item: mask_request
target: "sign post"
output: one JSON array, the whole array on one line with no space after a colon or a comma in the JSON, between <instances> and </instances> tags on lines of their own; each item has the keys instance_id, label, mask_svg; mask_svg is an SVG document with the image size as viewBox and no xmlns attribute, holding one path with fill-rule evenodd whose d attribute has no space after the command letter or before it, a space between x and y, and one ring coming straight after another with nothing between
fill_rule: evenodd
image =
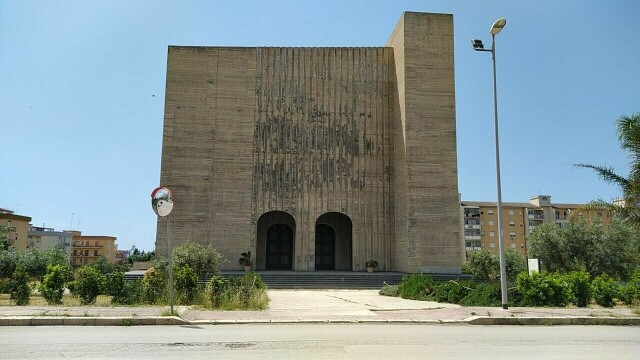
<instances>
[{"instance_id":1,"label":"sign post","mask_svg":"<svg viewBox=\"0 0 640 360\"><path fill-rule=\"evenodd\" d=\"M173 203L170 190L165 187L158 187L152 191L151 196L152 207L154 211L158 216L167 218L166 232L167 234L168 268L169 280L170 302L170 311L173 315L174 299L173 279L172 264L171 230L170 223L170 219L169 215L173 208Z\"/></svg>"}]
</instances>

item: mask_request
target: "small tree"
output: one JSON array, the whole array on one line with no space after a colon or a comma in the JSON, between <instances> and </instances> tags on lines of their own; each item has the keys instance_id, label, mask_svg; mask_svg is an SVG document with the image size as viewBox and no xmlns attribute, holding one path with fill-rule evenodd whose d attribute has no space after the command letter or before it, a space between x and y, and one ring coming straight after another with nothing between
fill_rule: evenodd
<instances>
[{"instance_id":1,"label":"small tree","mask_svg":"<svg viewBox=\"0 0 640 360\"><path fill-rule=\"evenodd\" d=\"M593 277L604 274L624 280L629 278L633 270L640 265L640 236L638 230L632 227L629 221L614 217L610 223L608 233L605 234L599 222L594 220L588 227L583 219L578 219L561 227L554 224L544 224L539 226L530 234L529 239L530 246L529 250L532 257L539 258L546 271L566 273L573 271L586 271Z\"/></svg>"},{"instance_id":2,"label":"small tree","mask_svg":"<svg viewBox=\"0 0 640 360\"><path fill-rule=\"evenodd\" d=\"M71 269L68 264L67 266L58 264L53 265L49 264L47 268L47 272L44 277L43 281L39 288L39 289L49 305L56 304L61 304L64 292L64 286L65 282L69 277L71 273Z\"/></svg>"},{"instance_id":3,"label":"small tree","mask_svg":"<svg viewBox=\"0 0 640 360\"><path fill-rule=\"evenodd\" d=\"M19 262L20 255L18 251L14 249L7 249L9 250L0 251L0 279L5 278L11 278Z\"/></svg>"},{"instance_id":4,"label":"small tree","mask_svg":"<svg viewBox=\"0 0 640 360\"><path fill-rule=\"evenodd\" d=\"M515 250L511 249L507 249L505 252L505 268L508 281L515 281L518 274L527 271L527 267L526 258L522 254Z\"/></svg>"},{"instance_id":5,"label":"small tree","mask_svg":"<svg viewBox=\"0 0 640 360\"><path fill-rule=\"evenodd\" d=\"M619 295L619 286L618 282L612 279L605 274L601 276L594 278L591 285L594 299L597 304L604 307L615 307L615 300Z\"/></svg>"},{"instance_id":6,"label":"small tree","mask_svg":"<svg viewBox=\"0 0 640 360\"><path fill-rule=\"evenodd\" d=\"M466 268L477 280L493 281L499 278L500 274L500 267L499 258L488 251L484 249L480 251L472 251L468 253Z\"/></svg>"},{"instance_id":7,"label":"small tree","mask_svg":"<svg viewBox=\"0 0 640 360\"><path fill-rule=\"evenodd\" d=\"M80 300L83 305L91 304L95 303L98 295L100 294L100 290L103 285L103 278L99 271L94 266L83 266L78 271L78 278L75 283L75 290L79 296Z\"/></svg>"},{"instance_id":8,"label":"small tree","mask_svg":"<svg viewBox=\"0 0 640 360\"><path fill-rule=\"evenodd\" d=\"M175 279L176 292L178 293L179 300L182 304L187 305L192 304L196 296L197 292L198 282L198 278L194 271L188 266L183 266L178 268L174 275Z\"/></svg>"},{"instance_id":9,"label":"small tree","mask_svg":"<svg viewBox=\"0 0 640 360\"><path fill-rule=\"evenodd\" d=\"M578 307L586 307L590 302L592 297L592 293L590 281L590 277L588 273L584 271L576 271L570 273L566 275L566 278L570 284L574 299L575 303Z\"/></svg>"},{"instance_id":10,"label":"small tree","mask_svg":"<svg viewBox=\"0 0 640 360\"><path fill-rule=\"evenodd\" d=\"M142 298L144 303L151 304L156 304L165 300L167 292L168 283L166 269L158 268L153 268L145 273L142 283Z\"/></svg>"},{"instance_id":11,"label":"small tree","mask_svg":"<svg viewBox=\"0 0 640 360\"><path fill-rule=\"evenodd\" d=\"M29 304L30 298L30 292L31 290L28 284L29 276L23 266L18 266L14 272L12 276L11 283L11 292L10 299L14 300L16 305L21 306L25 306Z\"/></svg>"},{"instance_id":12,"label":"small tree","mask_svg":"<svg viewBox=\"0 0 640 360\"><path fill-rule=\"evenodd\" d=\"M176 268L180 268L188 265L195 273L199 279L212 276L218 273L222 264L222 256L210 245L200 245L200 244L189 241L174 248L172 253L173 263Z\"/></svg>"}]
</instances>

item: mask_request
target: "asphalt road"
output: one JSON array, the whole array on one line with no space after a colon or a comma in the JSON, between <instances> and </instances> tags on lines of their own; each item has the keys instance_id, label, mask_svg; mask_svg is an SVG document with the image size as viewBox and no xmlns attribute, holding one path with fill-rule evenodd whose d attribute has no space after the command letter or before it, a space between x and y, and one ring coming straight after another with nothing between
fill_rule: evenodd
<instances>
[{"instance_id":1,"label":"asphalt road","mask_svg":"<svg viewBox=\"0 0 640 360\"><path fill-rule=\"evenodd\" d=\"M536 326L411 325L325 324L259 325L92 327L0 327L0 359L214 359L458 359L640 359L640 327L588 326Z\"/></svg>"}]
</instances>

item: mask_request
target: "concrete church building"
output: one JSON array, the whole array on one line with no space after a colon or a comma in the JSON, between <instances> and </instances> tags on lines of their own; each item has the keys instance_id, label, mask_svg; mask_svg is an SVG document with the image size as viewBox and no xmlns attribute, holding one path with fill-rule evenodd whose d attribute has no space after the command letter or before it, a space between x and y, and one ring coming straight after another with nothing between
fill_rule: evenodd
<instances>
[{"instance_id":1,"label":"concrete church building","mask_svg":"<svg viewBox=\"0 0 640 360\"><path fill-rule=\"evenodd\" d=\"M173 193L174 208L171 217L173 247L188 240L212 245L228 259L224 269L240 269L237 260L242 252L251 251L255 258L255 269L308 271L325 270L363 271L367 260L377 260L380 271L459 273L464 254L460 236L460 212L457 179L455 109L453 15L405 12L385 46L344 48L226 47L169 46L168 56L161 180ZM159 254L167 253L166 218L158 218L156 247Z\"/></svg>"}]
</instances>

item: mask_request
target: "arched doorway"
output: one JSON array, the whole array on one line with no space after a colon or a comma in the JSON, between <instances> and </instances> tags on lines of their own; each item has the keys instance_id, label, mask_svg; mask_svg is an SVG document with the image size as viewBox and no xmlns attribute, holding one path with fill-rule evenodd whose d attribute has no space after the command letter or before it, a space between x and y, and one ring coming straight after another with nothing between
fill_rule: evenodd
<instances>
[{"instance_id":1,"label":"arched doorway","mask_svg":"<svg viewBox=\"0 0 640 360\"><path fill-rule=\"evenodd\" d=\"M315 270L335 270L335 238L336 234L334 229L330 226L326 224L320 224L316 226L315 247Z\"/></svg>"},{"instance_id":2,"label":"arched doorway","mask_svg":"<svg viewBox=\"0 0 640 360\"><path fill-rule=\"evenodd\" d=\"M294 267L294 259L295 239L296 225L293 216L285 212L279 211L271 211L261 215L258 219L256 233L256 269L261 270L292 270Z\"/></svg>"},{"instance_id":3,"label":"arched doorway","mask_svg":"<svg viewBox=\"0 0 640 360\"><path fill-rule=\"evenodd\" d=\"M322 215L316 220L315 247L315 270L339 270L352 271L352 223L349 217L345 214L334 212L330 212Z\"/></svg>"},{"instance_id":4,"label":"arched doorway","mask_svg":"<svg viewBox=\"0 0 640 360\"><path fill-rule=\"evenodd\" d=\"M267 230L266 253L266 261L265 268L269 270L292 270L293 250L293 229L286 224L279 223L271 226Z\"/></svg>"}]
</instances>

